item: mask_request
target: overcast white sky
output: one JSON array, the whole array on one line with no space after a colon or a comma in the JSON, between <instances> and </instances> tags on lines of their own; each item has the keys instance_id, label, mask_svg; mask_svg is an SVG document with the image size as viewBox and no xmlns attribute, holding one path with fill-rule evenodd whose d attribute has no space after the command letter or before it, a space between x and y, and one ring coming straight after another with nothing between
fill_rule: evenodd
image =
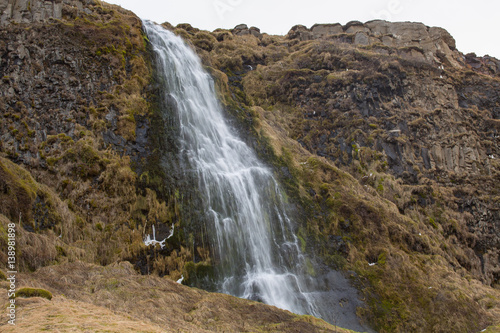
<instances>
[{"instance_id":1,"label":"overcast white sky","mask_svg":"<svg viewBox=\"0 0 500 333\"><path fill-rule=\"evenodd\" d=\"M447 29L456 40L458 49L463 53L474 52L480 56L488 54L500 59L500 19L500 0L457 0L453 1L437 0L329 0L289 0L285 1L261 0L104 0L110 3L118 4L136 13L139 17L152 20L158 23L168 22L174 25L181 23L189 23L195 27L211 31L217 28L231 28L241 23L260 28L261 32L284 35L296 24L302 24L309 27L316 23L339 23L344 24L352 20L364 22L374 19L384 19L392 21L408 21L421 22L429 26L438 26Z\"/></svg>"}]
</instances>

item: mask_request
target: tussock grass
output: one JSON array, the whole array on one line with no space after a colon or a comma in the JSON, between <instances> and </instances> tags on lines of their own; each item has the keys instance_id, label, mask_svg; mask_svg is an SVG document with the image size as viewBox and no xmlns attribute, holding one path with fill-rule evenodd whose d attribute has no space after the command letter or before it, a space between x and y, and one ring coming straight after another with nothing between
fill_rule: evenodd
<instances>
[{"instance_id":1,"label":"tussock grass","mask_svg":"<svg viewBox=\"0 0 500 333\"><path fill-rule=\"evenodd\" d=\"M34 44L43 39L43 48L61 50L61 57L83 64L77 70L67 69L73 83L92 88L73 91L64 98L74 99L74 110L63 116L61 109L51 110L42 109L41 113L54 115L55 119L64 117L65 124L61 133L50 133L46 138L32 131L33 123L28 114L29 107L35 119L40 116L32 103L19 101L16 105L16 112L8 115L9 123L17 136L36 158L22 167L3 157L15 158L17 153L2 145L0 161L0 215L3 229L10 221L18 223L21 214L21 224L18 228L19 270L30 271L46 265L83 260L94 263L107 264L125 258L137 262L139 256L152 271L179 278L185 263L193 258L188 250L182 251L178 244L172 245L160 256L157 249L146 249L143 243L144 236L154 222L163 232L175 222L179 224L179 209L172 196L156 190L160 181L156 180L154 192L134 171L146 162L154 170L153 164L143 160L133 161L125 152L135 143L138 118L145 123L141 126L151 126L149 119L154 112L151 102L156 92L146 88L152 81L151 60L147 40L143 34L140 20L134 14L119 7L100 2L94 5L88 4L91 14L67 12L62 20L32 30L25 43ZM110 131L123 142L123 146L106 145L102 134ZM6 263L6 239L2 232L0 256L0 263ZM203 31L196 38L214 40ZM87 66L88 59L95 60L95 65ZM29 76L32 68L27 65L24 69ZM1 84L10 84L10 79L6 77ZM164 259L172 253L173 260ZM43 67L35 62L39 72ZM1 100L2 109L8 106ZM176 243L183 243L180 235ZM78 54L70 53L77 48Z\"/></svg>"}]
</instances>

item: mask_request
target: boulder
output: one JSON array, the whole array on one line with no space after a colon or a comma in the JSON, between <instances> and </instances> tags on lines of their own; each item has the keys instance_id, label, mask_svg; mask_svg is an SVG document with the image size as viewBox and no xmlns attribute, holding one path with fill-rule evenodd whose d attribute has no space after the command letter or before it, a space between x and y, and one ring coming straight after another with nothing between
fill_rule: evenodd
<instances>
[{"instance_id":1,"label":"boulder","mask_svg":"<svg viewBox=\"0 0 500 333\"><path fill-rule=\"evenodd\" d=\"M235 27L233 30L248 30L248 26L245 24L240 24L236 26Z\"/></svg>"},{"instance_id":2,"label":"boulder","mask_svg":"<svg viewBox=\"0 0 500 333\"><path fill-rule=\"evenodd\" d=\"M456 44L455 39L454 39L449 32L442 28L438 27L433 27L429 28L429 34L431 39L435 41L437 41L442 40L451 50L455 50L456 48Z\"/></svg>"},{"instance_id":3,"label":"boulder","mask_svg":"<svg viewBox=\"0 0 500 333\"><path fill-rule=\"evenodd\" d=\"M365 23L365 26L370 30L371 34L377 37L388 35L390 30L390 25L393 24L389 22L384 20L373 20Z\"/></svg>"},{"instance_id":4,"label":"boulder","mask_svg":"<svg viewBox=\"0 0 500 333\"><path fill-rule=\"evenodd\" d=\"M393 35L399 42L401 46L410 46L413 44L417 44L421 41L429 38L427 27L421 23L409 22L398 22L389 24L389 29L388 33Z\"/></svg>"},{"instance_id":5,"label":"boulder","mask_svg":"<svg viewBox=\"0 0 500 333\"><path fill-rule=\"evenodd\" d=\"M343 28L341 27L343 26L338 23L334 24L316 24L311 27L311 31L313 35L314 39L321 39L331 35L335 35L343 33Z\"/></svg>"},{"instance_id":6,"label":"boulder","mask_svg":"<svg viewBox=\"0 0 500 333\"><path fill-rule=\"evenodd\" d=\"M313 33L306 27L302 25L295 25L295 26L291 28L291 29L286 36L287 39L298 39L301 41L310 40L314 39Z\"/></svg>"},{"instance_id":7,"label":"boulder","mask_svg":"<svg viewBox=\"0 0 500 333\"><path fill-rule=\"evenodd\" d=\"M367 34L363 32L357 32L354 39L354 44L357 45L368 45L370 44L370 40Z\"/></svg>"},{"instance_id":8,"label":"boulder","mask_svg":"<svg viewBox=\"0 0 500 333\"><path fill-rule=\"evenodd\" d=\"M251 26L249 30L250 34L260 39L262 36L262 35L259 28Z\"/></svg>"},{"instance_id":9,"label":"boulder","mask_svg":"<svg viewBox=\"0 0 500 333\"><path fill-rule=\"evenodd\" d=\"M358 21L351 21L347 23L346 24L343 28L343 29L346 33L351 27L364 27L364 24L362 22ZM352 28L355 29L357 28Z\"/></svg>"},{"instance_id":10,"label":"boulder","mask_svg":"<svg viewBox=\"0 0 500 333\"><path fill-rule=\"evenodd\" d=\"M245 24L240 24L236 26L235 27L232 31L233 35L243 36L244 35L248 35L250 34L250 30L249 30L247 25Z\"/></svg>"}]
</instances>

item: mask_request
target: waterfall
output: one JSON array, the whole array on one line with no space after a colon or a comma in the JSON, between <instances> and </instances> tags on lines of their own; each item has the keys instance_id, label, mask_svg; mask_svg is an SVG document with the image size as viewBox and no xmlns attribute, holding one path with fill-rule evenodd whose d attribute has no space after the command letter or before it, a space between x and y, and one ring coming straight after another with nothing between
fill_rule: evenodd
<instances>
[{"instance_id":1,"label":"waterfall","mask_svg":"<svg viewBox=\"0 0 500 333\"><path fill-rule=\"evenodd\" d=\"M317 278L310 276L312 265L301 251L299 238L293 232L294 226L287 214L281 191L270 169L260 162L250 147L240 139L224 118L223 111L217 100L212 78L205 72L197 55L176 35L149 21L143 21L144 27L156 55L156 69L166 85L165 99L175 109L178 118L181 154L186 154L191 169L185 172L195 172L204 202L205 218L213 232L212 247L215 251L216 267L219 278L219 291L239 297L261 301L300 314L310 314L332 322L331 312L337 307L333 303L338 301L324 285L328 277L322 277L322 292ZM338 276L329 276L329 280L337 280Z\"/></svg>"}]
</instances>

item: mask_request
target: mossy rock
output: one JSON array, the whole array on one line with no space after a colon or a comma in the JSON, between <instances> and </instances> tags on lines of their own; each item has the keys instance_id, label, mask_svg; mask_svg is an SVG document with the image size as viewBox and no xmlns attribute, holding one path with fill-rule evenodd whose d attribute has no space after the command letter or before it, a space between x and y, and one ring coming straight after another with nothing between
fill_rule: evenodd
<instances>
[{"instance_id":1,"label":"mossy rock","mask_svg":"<svg viewBox=\"0 0 500 333\"><path fill-rule=\"evenodd\" d=\"M215 273L214 268L210 263L204 262L195 263L191 261L185 264L184 269L186 276L184 281L184 285L185 284L207 290L215 290L213 283L215 277Z\"/></svg>"},{"instance_id":2,"label":"mossy rock","mask_svg":"<svg viewBox=\"0 0 500 333\"><path fill-rule=\"evenodd\" d=\"M33 297L42 297L47 299L50 300L52 299L52 293L44 289L38 288L20 288L16 293L16 297L22 297L26 298Z\"/></svg>"}]
</instances>

